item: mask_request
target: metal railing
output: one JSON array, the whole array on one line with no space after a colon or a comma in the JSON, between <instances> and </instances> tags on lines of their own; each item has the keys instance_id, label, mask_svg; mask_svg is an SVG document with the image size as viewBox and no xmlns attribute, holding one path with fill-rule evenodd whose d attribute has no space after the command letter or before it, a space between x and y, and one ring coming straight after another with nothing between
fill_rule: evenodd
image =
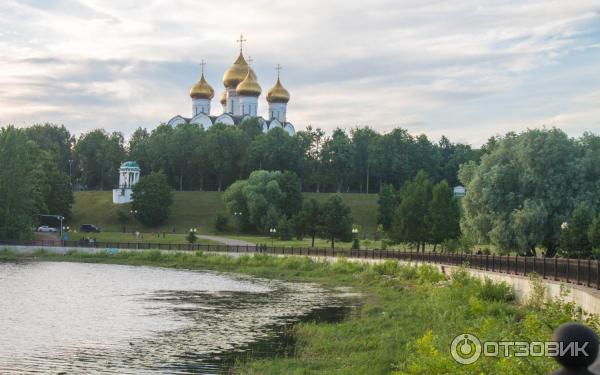
<instances>
[{"instance_id":1,"label":"metal railing","mask_svg":"<svg viewBox=\"0 0 600 375\"><path fill-rule=\"evenodd\" d=\"M250 246L236 245L172 243L80 241L55 241L47 240L13 241L0 240L0 246L58 247L79 248L89 248L151 250L194 251L240 253L263 253L281 255L348 257L364 259L389 259L413 262L422 262L458 266L465 265L470 268L515 275L526 276L535 273L542 278L585 286L600 289L600 261L585 259L546 258L511 256L465 254L430 252L420 252L400 250L366 249L357 250L340 248L284 247L261 245Z\"/></svg>"}]
</instances>

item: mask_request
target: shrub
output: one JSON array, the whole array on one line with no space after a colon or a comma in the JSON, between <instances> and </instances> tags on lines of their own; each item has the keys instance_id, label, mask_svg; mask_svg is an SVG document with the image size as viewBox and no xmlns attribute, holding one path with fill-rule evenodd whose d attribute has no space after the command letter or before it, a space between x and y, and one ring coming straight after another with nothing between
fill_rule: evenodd
<instances>
[{"instance_id":1,"label":"shrub","mask_svg":"<svg viewBox=\"0 0 600 375\"><path fill-rule=\"evenodd\" d=\"M512 288L505 282L493 282L490 278L485 278L484 282L479 286L477 296L481 299L486 301L490 301L507 302L514 300L514 293Z\"/></svg>"},{"instance_id":2,"label":"shrub","mask_svg":"<svg viewBox=\"0 0 600 375\"><path fill-rule=\"evenodd\" d=\"M228 226L228 217L225 215L221 213L217 213L217 214L214 221L214 226L216 231L219 232L223 232L227 230Z\"/></svg>"}]
</instances>

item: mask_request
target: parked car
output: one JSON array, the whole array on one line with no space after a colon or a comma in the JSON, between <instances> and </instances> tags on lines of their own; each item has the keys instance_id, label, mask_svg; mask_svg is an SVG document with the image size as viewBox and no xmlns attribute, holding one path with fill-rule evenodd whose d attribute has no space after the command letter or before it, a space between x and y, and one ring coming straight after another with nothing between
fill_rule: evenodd
<instances>
[{"instance_id":1,"label":"parked car","mask_svg":"<svg viewBox=\"0 0 600 375\"><path fill-rule=\"evenodd\" d=\"M58 229L53 227L45 226L45 225L37 228L38 233L39 232L54 233L58 232Z\"/></svg>"},{"instance_id":2,"label":"parked car","mask_svg":"<svg viewBox=\"0 0 600 375\"><path fill-rule=\"evenodd\" d=\"M101 232L100 228L94 225L90 224L84 224L80 226L80 232L95 233L99 233Z\"/></svg>"}]
</instances>

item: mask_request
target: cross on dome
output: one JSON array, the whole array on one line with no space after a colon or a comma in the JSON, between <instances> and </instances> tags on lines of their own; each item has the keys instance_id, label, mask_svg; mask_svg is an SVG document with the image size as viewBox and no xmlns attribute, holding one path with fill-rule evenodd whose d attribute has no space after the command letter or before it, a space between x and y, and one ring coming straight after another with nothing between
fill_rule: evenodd
<instances>
[{"instance_id":1,"label":"cross on dome","mask_svg":"<svg viewBox=\"0 0 600 375\"><path fill-rule=\"evenodd\" d=\"M277 70L277 76L279 80L280 77L280 73L283 68L282 67L279 63L278 63L276 67L275 68L276 72Z\"/></svg>"},{"instance_id":2,"label":"cross on dome","mask_svg":"<svg viewBox=\"0 0 600 375\"><path fill-rule=\"evenodd\" d=\"M243 43L247 42L246 38L245 40L242 33L241 35L240 33L240 39L237 40L237 41L240 45L240 52L242 52L243 48Z\"/></svg>"},{"instance_id":3,"label":"cross on dome","mask_svg":"<svg viewBox=\"0 0 600 375\"><path fill-rule=\"evenodd\" d=\"M206 62L203 58L200 63L201 67L201 72L203 76L204 74L204 70L206 63Z\"/></svg>"}]
</instances>

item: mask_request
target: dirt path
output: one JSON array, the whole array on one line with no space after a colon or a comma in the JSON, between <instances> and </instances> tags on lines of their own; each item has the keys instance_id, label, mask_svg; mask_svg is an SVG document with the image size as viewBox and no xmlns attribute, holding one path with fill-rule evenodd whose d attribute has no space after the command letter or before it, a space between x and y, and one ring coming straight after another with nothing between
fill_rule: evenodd
<instances>
[{"instance_id":1,"label":"dirt path","mask_svg":"<svg viewBox=\"0 0 600 375\"><path fill-rule=\"evenodd\" d=\"M235 246L255 246L255 244L250 242L239 240L222 237L218 236L206 235L198 235L199 238L201 238L217 242L219 242L226 245Z\"/></svg>"}]
</instances>

